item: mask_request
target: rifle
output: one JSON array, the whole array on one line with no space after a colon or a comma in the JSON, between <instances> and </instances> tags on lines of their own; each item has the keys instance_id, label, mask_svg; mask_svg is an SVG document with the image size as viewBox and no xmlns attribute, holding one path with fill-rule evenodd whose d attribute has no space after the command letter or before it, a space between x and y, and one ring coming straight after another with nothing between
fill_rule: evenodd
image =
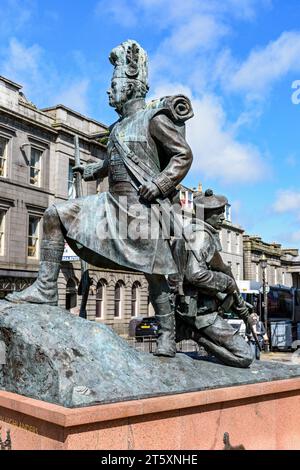
<instances>
[{"instance_id":1,"label":"rifle","mask_svg":"<svg viewBox=\"0 0 300 470\"><path fill-rule=\"evenodd\" d=\"M88 263L81 258L81 279L78 288L78 294L82 296L79 317L86 319L87 317L86 307L89 293L89 289L92 283L92 280L89 275L88 267ZM82 189L82 176L79 171L75 173L75 186L76 198L80 198L83 194ZM80 166L80 161L79 140L78 135L74 135L75 157L75 166Z\"/></svg>"},{"instance_id":2,"label":"rifle","mask_svg":"<svg viewBox=\"0 0 300 470\"><path fill-rule=\"evenodd\" d=\"M259 349L259 351L262 351L261 345L260 345L257 334L254 329L253 325L248 321L248 325L250 330L252 334L256 344ZM238 307L241 306L239 295L237 291L234 291L232 295L233 295L234 301L235 303Z\"/></svg>"},{"instance_id":3,"label":"rifle","mask_svg":"<svg viewBox=\"0 0 300 470\"><path fill-rule=\"evenodd\" d=\"M235 291L231 294L229 294L224 297L224 295L220 293L219 292L216 296L221 303L218 309L220 313L228 312L229 311L231 306L234 304L238 307L241 307L242 305L240 301L239 292ZM256 344L260 351L262 351L262 349L258 339L257 334L254 329L252 324L248 321L248 325Z\"/></svg>"}]
</instances>

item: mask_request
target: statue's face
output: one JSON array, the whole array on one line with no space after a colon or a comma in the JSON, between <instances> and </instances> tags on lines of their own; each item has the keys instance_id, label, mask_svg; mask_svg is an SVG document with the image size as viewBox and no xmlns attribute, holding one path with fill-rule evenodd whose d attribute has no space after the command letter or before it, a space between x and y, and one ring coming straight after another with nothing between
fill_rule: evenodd
<instances>
[{"instance_id":1,"label":"statue's face","mask_svg":"<svg viewBox=\"0 0 300 470\"><path fill-rule=\"evenodd\" d=\"M225 207L220 209L212 210L208 211L205 215L205 222L212 226L213 227L217 230L221 230L223 222L224 222L225 218Z\"/></svg>"},{"instance_id":2,"label":"statue's face","mask_svg":"<svg viewBox=\"0 0 300 470\"><path fill-rule=\"evenodd\" d=\"M126 78L113 78L111 84L111 88L107 91L109 98L109 105L113 107L118 111L122 109L123 104L128 100L128 82Z\"/></svg>"}]
</instances>

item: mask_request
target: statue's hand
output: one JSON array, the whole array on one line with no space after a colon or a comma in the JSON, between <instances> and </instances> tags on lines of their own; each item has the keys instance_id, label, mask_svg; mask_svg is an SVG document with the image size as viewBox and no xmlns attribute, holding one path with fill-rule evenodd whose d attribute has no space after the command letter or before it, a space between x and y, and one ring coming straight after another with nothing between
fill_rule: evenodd
<instances>
[{"instance_id":1,"label":"statue's hand","mask_svg":"<svg viewBox=\"0 0 300 470\"><path fill-rule=\"evenodd\" d=\"M238 301L237 301L233 304L232 309L238 316L246 322L251 313L249 308L250 304L247 303L239 293L238 297Z\"/></svg>"},{"instance_id":2,"label":"statue's hand","mask_svg":"<svg viewBox=\"0 0 300 470\"><path fill-rule=\"evenodd\" d=\"M145 183L139 187L139 193L144 199L148 201L152 201L161 194L161 193L158 187L152 182L148 182L146 183Z\"/></svg>"},{"instance_id":3,"label":"statue's hand","mask_svg":"<svg viewBox=\"0 0 300 470\"><path fill-rule=\"evenodd\" d=\"M80 165L72 167L72 172L75 173L81 173L79 174L83 175L85 166L83 165Z\"/></svg>"}]
</instances>

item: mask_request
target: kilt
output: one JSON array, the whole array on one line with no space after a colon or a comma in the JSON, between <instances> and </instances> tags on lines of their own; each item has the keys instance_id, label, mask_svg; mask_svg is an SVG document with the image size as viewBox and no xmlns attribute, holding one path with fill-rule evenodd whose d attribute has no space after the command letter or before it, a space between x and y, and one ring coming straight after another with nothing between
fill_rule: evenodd
<instances>
[{"instance_id":1,"label":"kilt","mask_svg":"<svg viewBox=\"0 0 300 470\"><path fill-rule=\"evenodd\" d=\"M142 201L136 192L124 194L109 192L104 192L98 194L70 200L59 204L54 204L63 227L65 237L71 247L79 256L95 266L110 269L114 268L134 270L146 273L166 275L176 273L177 268L173 258L170 246L170 239L163 235L159 218L155 218L160 208L157 203L152 204Z\"/></svg>"}]
</instances>

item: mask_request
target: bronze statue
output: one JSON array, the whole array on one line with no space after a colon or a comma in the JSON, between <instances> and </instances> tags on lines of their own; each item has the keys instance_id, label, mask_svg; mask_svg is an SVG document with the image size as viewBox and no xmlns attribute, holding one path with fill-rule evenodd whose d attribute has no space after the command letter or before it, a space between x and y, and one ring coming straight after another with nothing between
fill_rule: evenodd
<instances>
[{"instance_id":1,"label":"bronze statue","mask_svg":"<svg viewBox=\"0 0 300 470\"><path fill-rule=\"evenodd\" d=\"M150 297L160 324L157 355L173 357L176 353L175 334L175 316L170 299L170 293L166 275L177 272L169 241L161 232L156 237L152 235L136 238L136 229L133 236L128 233L120 235L124 228L148 227L153 207L160 208L170 204L169 200L176 191L176 187L188 172L192 162L192 152L184 137L184 122L193 115L189 100L183 96L167 97L147 105L144 100L148 90L148 63L147 54L136 41L128 40L111 51L110 62L115 67L109 91L109 103L119 114L119 120L111 126L106 159L98 163L75 167L86 181L109 176L109 192L52 205L44 214L44 236L41 245L40 266L37 280L28 289L7 295L7 300L14 302L27 302L56 305L58 301L57 280L64 247L64 238L80 257L93 265L112 269L121 267L144 272L149 284Z\"/></svg>"},{"instance_id":2,"label":"bronze statue","mask_svg":"<svg viewBox=\"0 0 300 470\"><path fill-rule=\"evenodd\" d=\"M194 198L194 206L204 208L204 221L194 218L186 231L186 236L189 240L189 247L183 238L175 240L173 246L173 254L179 270L178 274L168 277L175 295L176 315L176 340L192 339L227 365L239 367L248 367L253 360L252 353L248 344L222 316L225 311L233 310L248 324L256 321L249 310L249 306L240 295L230 267L224 264L220 254L221 248L219 234L224 218L225 207L228 202L224 196L214 195L213 190L208 190L204 193L199 193Z\"/></svg>"}]
</instances>

